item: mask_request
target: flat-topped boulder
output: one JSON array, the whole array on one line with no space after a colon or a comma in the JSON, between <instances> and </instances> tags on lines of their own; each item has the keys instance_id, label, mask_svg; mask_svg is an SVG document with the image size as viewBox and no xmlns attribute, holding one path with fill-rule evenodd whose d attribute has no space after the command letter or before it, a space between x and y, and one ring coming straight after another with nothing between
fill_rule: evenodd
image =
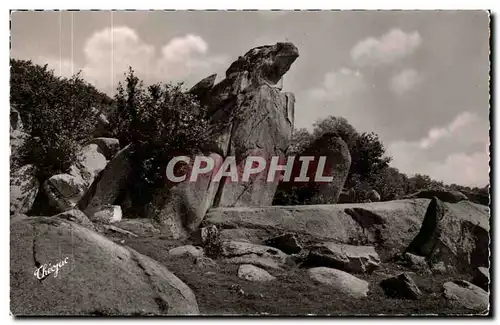
<instances>
[{"instance_id":1,"label":"flat-topped boulder","mask_svg":"<svg viewBox=\"0 0 500 325\"><path fill-rule=\"evenodd\" d=\"M352 244L357 243L370 245L374 244L378 245L382 244L389 248L399 247L410 242L418 232L422 223L429 200L423 199L415 199L386 202L326 205L286 206L216 208L209 210L202 225L215 225L220 229L228 230L236 229L242 234L249 233L263 236L255 239L264 241L273 235L280 235L285 232L298 234L304 243L311 242L315 243L327 241Z\"/></svg>"}]
</instances>

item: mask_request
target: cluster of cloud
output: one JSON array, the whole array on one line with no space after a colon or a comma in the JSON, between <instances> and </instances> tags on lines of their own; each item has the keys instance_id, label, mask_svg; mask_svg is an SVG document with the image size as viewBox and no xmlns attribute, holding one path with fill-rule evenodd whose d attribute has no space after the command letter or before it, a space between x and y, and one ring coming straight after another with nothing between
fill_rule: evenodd
<instances>
[{"instance_id":1,"label":"cluster of cloud","mask_svg":"<svg viewBox=\"0 0 500 325\"><path fill-rule=\"evenodd\" d=\"M350 68L344 67L326 73L322 84L309 91L309 94L313 99L334 101L341 98L350 96L357 92L367 89L367 83L366 78L363 73L363 69L368 67L373 68L379 68L390 65L410 55L415 52L422 42L420 34L416 31L406 33L399 29L392 29L379 38L369 37L360 41L353 46L350 52L350 57L353 64L357 68ZM390 89L397 95L401 95L409 91L419 85L423 80L422 75L414 69L406 68L393 75L388 84Z\"/></svg>"},{"instance_id":2,"label":"cluster of cloud","mask_svg":"<svg viewBox=\"0 0 500 325\"><path fill-rule=\"evenodd\" d=\"M404 69L392 77L390 81L390 88L395 94L402 95L409 91L413 89L419 84L423 81L423 77L419 72L414 69L407 68L409 69Z\"/></svg>"},{"instance_id":3,"label":"cluster of cloud","mask_svg":"<svg viewBox=\"0 0 500 325\"><path fill-rule=\"evenodd\" d=\"M313 98L319 100L328 100L333 101L341 97L345 98L352 95L366 87L366 83L362 74L359 70L355 71L347 68L342 68L337 71L332 71L325 74L323 82L321 86L309 90L309 95Z\"/></svg>"},{"instance_id":4,"label":"cluster of cloud","mask_svg":"<svg viewBox=\"0 0 500 325\"><path fill-rule=\"evenodd\" d=\"M406 33L399 29L393 29L379 38L369 37L357 43L351 50L351 58L354 63L360 66L377 66L390 64L411 54L419 47L422 41L420 34L416 31L410 33Z\"/></svg>"},{"instance_id":5,"label":"cluster of cloud","mask_svg":"<svg viewBox=\"0 0 500 325\"><path fill-rule=\"evenodd\" d=\"M87 39L84 46L85 62L79 65L71 60L63 60L45 59L56 72L64 76L68 76L81 69L84 78L106 92L111 93L116 87L118 81L123 80L123 75L130 65L139 77L149 83L160 81L182 81L191 79L198 80L213 72L219 66L226 62L226 57L208 55L208 44L200 36L191 34L180 37L175 37L159 49L141 39L135 30L125 26L110 27L96 32ZM63 70L58 69L61 62L64 66Z\"/></svg>"},{"instance_id":6,"label":"cluster of cloud","mask_svg":"<svg viewBox=\"0 0 500 325\"><path fill-rule=\"evenodd\" d=\"M488 121L480 118L477 114L469 112L463 112L458 115L447 125L431 128L425 136L415 141L396 141L389 144L387 150L388 154L393 157L391 165L403 172L414 174L415 173L425 174L435 179L441 180L447 183L456 183L469 186L485 186L489 180L489 147L488 134L489 130ZM437 158L444 152L449 152L443 158ZM469 152L463 149L471 147L475 150Z\"/></svg>"}]
</instances>

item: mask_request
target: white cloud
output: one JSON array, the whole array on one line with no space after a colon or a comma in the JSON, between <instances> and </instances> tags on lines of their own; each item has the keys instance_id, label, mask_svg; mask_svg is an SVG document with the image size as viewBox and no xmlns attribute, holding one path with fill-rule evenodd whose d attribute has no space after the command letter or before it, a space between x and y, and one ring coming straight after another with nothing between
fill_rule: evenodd
<instances>
[{"instance_id":1,"label":"white cloud","mask_svg":"<svg viewBox=\"0 0 500 325\"><path fill-rule=\"evenodd\" d=\"M346 98L356 93L366 87L365 81L363 75L358 71L354 71L347 68L342 68L337 71L329 72L325 74L323 82L320 86L312 89L309 92L310 97L317 100L326 100L333 101Z\"/></svg>"},{"instance_id":2,"label":"white cloud","mask_svg":"<svg viewBox=\"0 0 500 325\"><path fill-rule=\"evenodd\" d=\"M430 129L426 137L416 141L398 141L390 143L387 148L388 154L394 158L391 165L403 172L412 174L417 173L429 175L432 179L441 180L447 184L456 183L468 186L485 186L489 181L489 155L488 122L481 119L476 115L468 112L460 113L450 124L443 127ZM430 149L449 150L449 154L443 159L437 159L433 156L435 152ZM463 152L470 144L478 144L482 148L471 153Z\"/></svg>"},{"instance_id":3,"label":"white cloud","mask_svg":"<svg viewBox=\"0 0 500 325\"><path fill-rule=\"evenodd\" d=\"M478 134L476 131L484 130L484 125L481 125L481 119L475 114L468 112L462 112L454 118L451 123L443 127L435 127L430 129L426 137L422 138L419 142L419 146L421 149L425 149L429 148L444 138L451 138L456 139L462 135L463 141L474 142L482 139L482 134Z\"/></svg>"},{"instance_id":4,"label":"white cloud","mask_svg":"<svg viewBox=\"0 0 500 325\"><path fill-rule=\"evenodd\" d=\"M420 34L416 31L410 33L406 33L399 29L393 29L379 38L369 37L357 43L351 50L351 59L357 64L361 66L377 66L391 63L413 53L420 45L422 41Z\"/></svg>"},{"instance_id":5,"label":"white cloud","mask_svg":"<svg viewBox=\"0 0 500 325\"><path fill-rule=\"evenodd\" d=\"M421 83L423 79L421 75L416 70L412 69L404 69L394 76L393 77L390 82L390 87L396 94L401 95L409 91L414 88L420 83Z\"/></svg>"},{"instance_id":6,"label":"white cloud","mask_svg":"<svg viewBox=\"0 0 500 325\"><path fill-rule=\"evenodd\" d=\"M141 39L134 29L124 26L108 28L96 32L87 39L84 48L86 63L83 69L84 77L101 89L109 93L115 89L118 82L123 79L124 72L131 66L139 77L149 83L160 81L185 81L190 78L195 82L216 70L218 65L225 63L226 57L208 55L208 44L199 36L191 34L173 38L158 51L153 45L147 43Z\"/></svg>"}]
</instances>

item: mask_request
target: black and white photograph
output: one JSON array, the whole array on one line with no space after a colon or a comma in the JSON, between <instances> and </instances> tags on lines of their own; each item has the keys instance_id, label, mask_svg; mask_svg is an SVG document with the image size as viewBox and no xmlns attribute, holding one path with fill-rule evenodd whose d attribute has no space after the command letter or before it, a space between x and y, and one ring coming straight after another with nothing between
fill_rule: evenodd
<instances>
[{"instance_id":1,"label":"black and white photograph","mask_svg":"<svg viewBox=\"0 0 500 325\"><path fill-rule=\"evenodd\" d=\"M490 168L492 12L485 10L11 10L9 62L10 140L10 220L9 309L12 316L385 316L491 316L491 209Z\"/></svg>"}]
</instances>

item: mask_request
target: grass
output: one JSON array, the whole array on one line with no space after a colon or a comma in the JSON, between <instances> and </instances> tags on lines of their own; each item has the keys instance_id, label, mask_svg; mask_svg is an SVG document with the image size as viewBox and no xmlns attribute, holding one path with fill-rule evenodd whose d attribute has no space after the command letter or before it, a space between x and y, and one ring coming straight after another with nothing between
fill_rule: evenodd
<instances>
[{"instance_id":1,"label":"grass","mask_svg":"<svg viewBox=\"0 0 500 325\"><path fill-rule=\"evenodd\" d=\"M380 281L389 275L395 275L408 270L391 263L384 263L378 271L371 274L359 274L355 276L370 282L370 292L366 298L355 299L333 290L327 286L316 283L307 276L307 269L289 266L282 270L270 270L271 275L277 276L277 280L266 283L250 282L237 277L238 265L226 264L218 260L218 267L200 268L194 265L194 259L189 257L168 257L168 249L188 243L180 243L155 237L145 238L124 238L115 234L111 237L118 242L125 240L123 244L131 247L139 252L152 258L164 265L191 288L196 296L200 312L207 315L332 315L340 316L357 315L457 315L472 314L469 310L451 305L442 295L442 283L458 278L456 276L444 275L412 274L413 278L423 293L423 297L418 300L411 300L387 298L379 285Z\"/></svg>"}]
</instances>

